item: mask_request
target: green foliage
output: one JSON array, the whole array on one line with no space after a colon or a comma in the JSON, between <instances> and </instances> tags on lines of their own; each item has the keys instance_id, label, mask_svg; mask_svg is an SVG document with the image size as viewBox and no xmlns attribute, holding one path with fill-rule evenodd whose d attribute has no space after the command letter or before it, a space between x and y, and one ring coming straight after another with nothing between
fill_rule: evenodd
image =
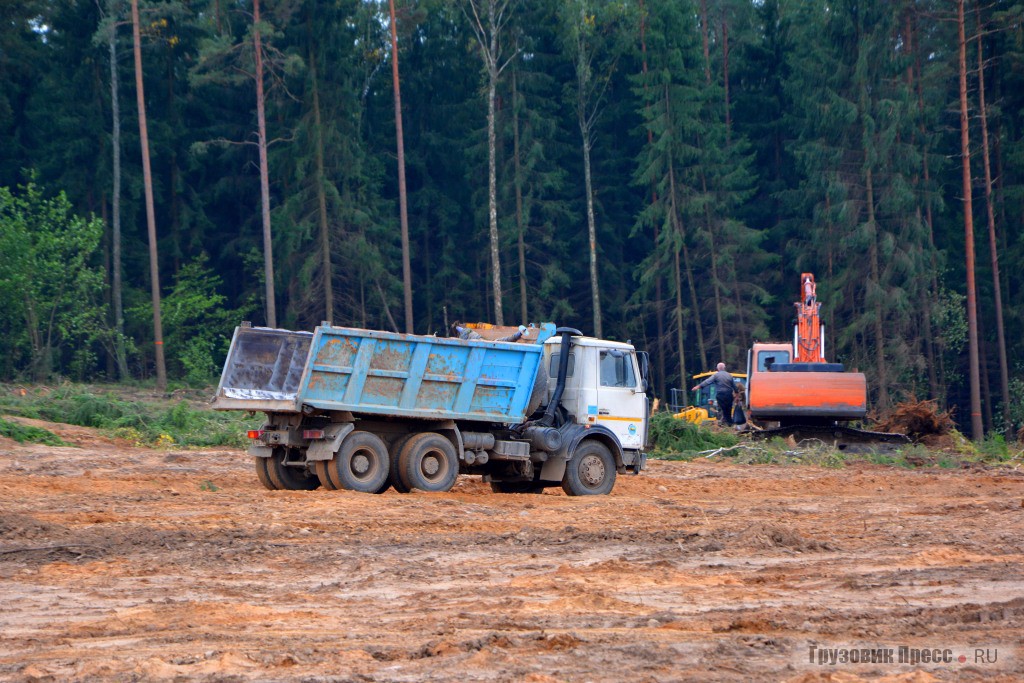
<instances>
[{"instance_id":1,"label":"green foliage","mask_svg":"<svg viewBox=\"0 0 1024 683\"><path fill-rule=\"evenodd\" d=\"M32 392L23 397L6 392L6 397L0 403L0 409L8 413L55 422L97 428L112 435L136 442L140 445L161 446L175 445L184 447L245 446L245 431L253 426L254 419L242 413L220 413L187 401L145 400L116 393L111 390L99 391L86 385L62 385L58 389Z\"/></svg>"},{"instance_id":2,"label":"green foliage","mask_svg":"<svg viewBox=\"0 0 1024 683\"><path fill-rule=\"evenodd\" d=\"M226 306L226 297L219 292L223 281L208 264L208 257L203 253L176 273L174 286L161 302L164 332L165 352L167 356L169 371L194 386L205 386L217 377L225 359L230 342L230 335L234 327L251 313L255 306L247 304L236 309ZM128 311L129 315L139 319L151 319L152 309L150 305L144 304Z\"/></svg>"},{"instance_id":3,"label":"green foliage","mask_svg":"<svg viewBox=\"0 0 1024 683\"><path fill-rule=\"evenodd\" d=\"M0 418L0 435L14 440L20 443L38 443L53 446L68 446L65 442L56 435L49 431L41 428L28 425L24 425L16 422Z\"/></svg>"},{"instance_id":4,"label":"green foliage","mask_svg":"<svg viewBox=\"0 0 1024 683\"><path fill-rule=\"evenodd\" d=\"M44 381L67 367L81 375L90 359L88 345L110 334L105 323L106 308L102 298L104 288L102 271L91 263L102 237L102 223L97 219L85 219L74 214L70 201L63 193L49 198L33 181L15 191L0 186L0 299L0 344L6 351L0 365L0 377L12 378L15 374L26 373L35 381Z\"/></svg>"},{"instance_id":5,"label":"green foliage","mask_svg":"<svg viewBox=\"0 0 1024 683\"><path fill-rule=\"evenodd\" d=\"M649 440L654 446L651 455L656 458L673 459L687 459L700 451L733 446L739 442L739 438L734 434L717 431L672 417L670 413L660 412L652 416L649 429Z\"/></svg>"}]
</instances>

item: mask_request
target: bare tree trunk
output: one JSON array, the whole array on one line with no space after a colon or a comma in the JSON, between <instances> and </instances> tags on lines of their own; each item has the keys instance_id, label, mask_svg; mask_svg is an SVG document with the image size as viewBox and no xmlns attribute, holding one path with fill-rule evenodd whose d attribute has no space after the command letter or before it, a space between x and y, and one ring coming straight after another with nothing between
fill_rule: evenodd
<instances>
[{"instance_id":1,"label":"bare tree trunk","mask_svg":"<svg viewBox=\"0 0 1024 683\"><path fill-rule=\"evenodd\" d=\"M581 132L583 140L583 150L584 172L589 246L590 274L592 297L594 332L595 336L599 338L603 337L597 262L596 235L596 223L593 205L593 195L590 153L591 149L590 128L581 118Z\"/></svg>"},{"instance_id":2,"label":"bare tree trunk","mask_svg":"<svg viewBox=\"0 0 1024 683\"><path fill-rule=\"evenodd\" d=\"M513 66L512 75L512 109L514 177L516 212L518 258L520 300L520 322L524 324L528 323L527 284L525 248L525 230L523 210L522 182L520 148L519 113L517 85L517 70Z\"/></svg>"},{"instance_id":3,"label":"bare tree trunk","mask_svg":"<svg viewBox=\"0 0 1024 683\"><path fill-rule=\"evenodd\" d=\"M267 325L272 328L277 327L276 315L270 210L269 181L263 76L263 63L260 26L260 0L253 0L254 23L253 27L255 58L255 72L257 107L258 139L262 224L264 248L264 259L266 294L266 303Z\"/></svg>"},{"instance_id":4,"label":"bare tree trunk","mask_svg":"<svg viewBox=\"0 0 1024 683\"><path fill-rule=\"evenodd\" d=\"M685 396L688 392L689 383L687 375L684 344L685 340L681 298L680 253L680 249L676 248L674 253L675 297L675 312L677 332L677 343L680 368L680 383ZM679 219L676 201L676 191L674 177L674 164L670 159L669 164L669 208L672 224L677 234L681 244L685 244L685 237L682 225ZM666 89L666 107L668 102Z\"/></svg>"},{"instance_id":5,"label":"bare tree trunk","mask_svg":"<svg viewBox=\"0 0 1024 683\"><path fill-rule=\"evenodd\" d=\"M492 277L492 289L494 300L495 324L499 326L504 325L502 301L501 267L500 262L500 247L497 217L496 164L496 98L497 74L495 69L490 76L488 86L488 163L489 231L491 255Z\"/></svg>"},{"instance_id":6,"label":"bare tree trunk","mask_svg":"<svg viewBox=\"0 0 1024 683\"><path fill-rule=\"evenodd\" d=\"M141 52L141 40L139 22L138 0L132 0L133 39L140 143L143 166L144 184L149 250L156 370L157 374L156 385L159 390L166 390L167 381L163 342L157 243L152 181L146 115Z\"/></svg>"},{"instance_id":7,"label":"bare tree trunk","mask_svg":"<svg viewBox=\"0 0 1024 683\"><path fill-rule=\"evenodd\" d=\"M993 195L992 190L993 183L991 170L985 94L984 66L980 19L979 15L978 55L979 101L979 114L981 122L983 158L988 233L993 279L997 342L1001 387L1003 428L1008 434L1011 430L1008 366L1004 327L1001 286L998 258L998 242L996 232ZM980 14L976 6L976 13Z\"/></svg>"},{"instance_id":8,"label":"bare tree trunk","mask_svg":"<svg viewBox=\"0 0 1024 683\"><path fill-rule=\"evenodd\" d=\"M323 134L319 92L317 63L315 51L311 46L309 58L312 87L316 150L315 154L318 212L321 256L322 284L324 291L325 322L333 323L334 315L334 298L332 256L329 224L328 219L325 183L326 183Z\"/></svg>"},{"instance_id":9,"label":"bare tree trunk","mask_svg":"<svg viewBox=\"0 0 1024 683\"><path fill-rule=\"evenodd\" d=\"M728 23L723 15L722 22L723 50L724 101L725 111L726 139L726 145L730 144L731 140L731 116L729 66L729 46Z\"/></svg>"},{"instance_id":10,"label":"bare tree trunk","mask_svg":"<svg viewBox=\"0 0 1024 683\"><path fill-rule=\"evenodd\" d=\"M414 319L412 293L409 235L404 150L404 143L400 88L395 0L389 0L392 53L392 69L395 115L400 217L405 319L405 332L410 334L414 332Z\"/></svg>"},{"instance_id":11,"label":"bare tree trunk","mask_svg":"<svg viewBox=\"0 0 1024 683\"><path fill-rule=\"evenodd\" d=\"M114 343L116 364L119 378L124 380L129 378L124 340L124 319L122 294L121 235L121 213L120 209L121 191L121 141L119 87L116 44L117 36L117 16L112 16L111 30L109 40L112 119L112 161L113 165L112 192L112 299L115 322L115 334Z\"/></svg>"},{"instance_id":12,"label":"bare tree trunk","mask_svg":"<svg viewBox=\"0 0 1024 683\"><path fill-rule=\"evenodd\" d=\"M887 367L885 361L885 340L883 321L883 309L881 301L876 300L874 304L875 312L873 325L875 341L875 358L878 392L879 390L878 404L881 409L888 409L890 402L888 387L889 380ZM877 229L874 202L873 172L869 165L865 175L868 222L872 233L869 253L870 283L877 288L881 288ZM868 299L866 295L864 304L868 306Z\"/></svg>"},{"instance_id":13,"label":"bare tree trunk","mask_svg":"<svg viewBox=\"0 0 1024 683\"><path fill-rule=\"evenodd\" d=\"M981 440L983 436L980 389L979 346L977 315L977 300L975 276L975 257L970 154L967 87L966 50L964 9L964 0L957 0L958 61L963 199L965 238L965 246L967 305L969 352L971 436L975 440Z\"/></svg>"},{"instance_id":14,"label":"bare tree trunk","mask_svg":"<svg viewBox=\"0 0 1024 683\"><path fill-rule=\"evenodd\" d=\"M709 41L709 28L708 23L707 0L701 0L700 11L700 15L702 30L702 41L704 61L704 67L705 79L707 83L711 82L710 56Z\"/></svg>"}]
</instances>

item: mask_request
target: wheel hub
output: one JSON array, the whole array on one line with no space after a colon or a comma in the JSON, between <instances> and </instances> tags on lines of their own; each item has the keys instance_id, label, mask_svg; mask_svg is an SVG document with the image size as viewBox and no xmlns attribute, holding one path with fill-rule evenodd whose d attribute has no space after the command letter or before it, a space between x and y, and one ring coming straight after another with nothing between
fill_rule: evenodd
<instances>
[{"instance_id":1,"label":"wheel hub","mask_svg":"<svg viewBox=\"0 0 1024 683\"><path fill-rule=\"evenodd\" d=\"M360 453L353 456L351 464L351 468L354 473L359 476L365 475L370 470L370 459L364 454Z\"/></svg>"},{"instance_id":2,"label":"wheel hub","mask_svg":"<svg viewBox=\"0 0 1024 683\"><path fill-rule=\"evenodd\" d=\"M588 455L581 461L579 471L581 480L589 487L595 487L601 484L605 476L605 469L604 464L600 458L592 455Z\"/></svg>"},{"instance_id":3,"label":"wheel hub","mask_svg":"<svg viewBox=\"0 0 1024 683\"><path fill-rule=\"evenodd\" d=\"M436 456L431 455L423 459L422 466L422 470L425 475L429 477L435 476L441 468L440 462Z\"/></svg>"}]
</instances>

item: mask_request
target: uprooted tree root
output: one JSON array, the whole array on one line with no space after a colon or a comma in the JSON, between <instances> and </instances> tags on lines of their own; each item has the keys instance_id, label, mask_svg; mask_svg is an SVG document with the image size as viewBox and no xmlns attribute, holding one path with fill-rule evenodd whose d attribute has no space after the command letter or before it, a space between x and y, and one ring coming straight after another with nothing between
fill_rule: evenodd
<instances>
[{"instance_id":1,"label":"uprooted tree root","mask_svg":"<svg viewBox=\"0 0 1024 683\"><path fill-rule=\"evenodd\" d=\"M880 431L905 434L917 442L928 441L928 437L942 437L954 430L955 425L949 412L940 410L935 400L920 401L915 398L911 399L897 405L887 417L879 422L876 428Z\"/></svg>"}]
</instances>

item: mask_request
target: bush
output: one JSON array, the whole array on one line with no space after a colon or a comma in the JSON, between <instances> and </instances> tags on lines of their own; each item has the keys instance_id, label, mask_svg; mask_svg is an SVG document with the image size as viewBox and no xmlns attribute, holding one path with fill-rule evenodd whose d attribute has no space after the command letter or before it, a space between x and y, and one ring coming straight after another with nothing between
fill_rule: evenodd
<instances>
[{"instance_id":1,"label":"bush","mask_svg":"<svg viewBox=\"0 0 1024 683\"><path fill-rule=\"evenodd\" d=\"M670 413L655 413L650 422L649 440L653 447L651 457L670 459L677 459L691 457L698 452L717 448L735 446L740 439L733 433L715 431L706 427L696 425L687 421L674 418Z\"/></svg>"},{"instance_id":2,"label":"bush","mask_svg":"<svg viewBox=\"0 0 1024 683\"><path fill-rule=\"evenodd\" d=\"M8 437L20 443L39 443L54 446L65 446L69 445L50 431L40 428L9 421L0 418L0 436Z\"/></svg>"}]
</instances>

